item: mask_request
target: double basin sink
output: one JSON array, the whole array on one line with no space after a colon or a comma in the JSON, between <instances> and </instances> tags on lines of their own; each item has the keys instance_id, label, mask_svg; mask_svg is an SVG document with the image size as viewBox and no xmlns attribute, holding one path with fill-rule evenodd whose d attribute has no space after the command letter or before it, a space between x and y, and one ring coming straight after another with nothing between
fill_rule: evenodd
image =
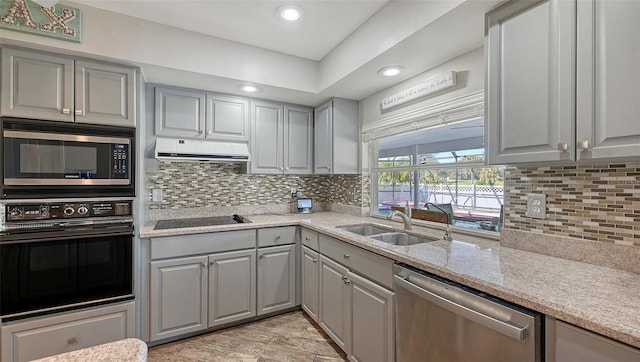
<instances>
[{"instance_id":1,"label":"double basin sink","mask_svg":"<svg viewBox=\"0 0 640 362\"><path fill-rule=\"evenodd\" d=\"M358 225L339 226L336 228L360 235L365 236L393 245L405 246L419 244L439 240L439 239L431 237L398 231L390 227L376 224L356 224Z\"/></svg>"}]
</instances>

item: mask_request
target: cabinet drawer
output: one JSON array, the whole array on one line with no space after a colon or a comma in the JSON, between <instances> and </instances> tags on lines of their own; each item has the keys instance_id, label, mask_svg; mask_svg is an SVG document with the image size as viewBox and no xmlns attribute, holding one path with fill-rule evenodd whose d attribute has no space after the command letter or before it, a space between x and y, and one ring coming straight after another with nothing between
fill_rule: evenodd
<instances>
[{"instance_id":1,"label":"cabinet drawer","mask_svg":"<svg viewBox=\"0 0 640 362\"><path fill-rule=\"evenodd\" d=\"M152 238L151 241L151 259L155 259L190 255L214 253L218 252L238 250L256 247L256 233L254 229L250 230L243 230L186 235Z\"/></svg>"},{"instance_id":2,"label":"cabinet drawer","mask_svg":"<svg viewBox=\"0 0 640 362\"><path fill-rule=\"evenodd\" d=\"M308 247L316 251L319 251L319 246L318 233L314 231L308 229L302 228L301 231L301 241L303 245Z\"/></svg>"},{"instance_id":3,"label":"cabinet drawer","mask_svg":"<svg viewBox=\"0 0 640 362\"><path fill-rule=\"evenodd\" d=\"M2 327L2 361L27 361L119 340L134 336L134 302L60 315L10 324Z\"/></svg>"},{"instance_id":4,"label":"cabinet drawer","mask_svg":"<svg viewBox=\"0 0 640 362\"><path fill-rule=\"evenodd\" d=\"M320 252L338 262L348 267L352 270L362 275L383 285L388 288L392 288L393 273L392 271L393 261L387 258L330 237L320 234L319 239Z\"/></svg>"},{"instance_id":5,"label":"cabinet drawer","mask_svg":"<svg viewBox=\"0 0 640 362\"><path fill-rule=\"evenodd\" d=\"M296 226L289 226L287 227L282 227L259 229L257 233L258 237L258 247L264 247L282 245L291 244L295 243L295 236Z\"/></svg>"}]
</instances>

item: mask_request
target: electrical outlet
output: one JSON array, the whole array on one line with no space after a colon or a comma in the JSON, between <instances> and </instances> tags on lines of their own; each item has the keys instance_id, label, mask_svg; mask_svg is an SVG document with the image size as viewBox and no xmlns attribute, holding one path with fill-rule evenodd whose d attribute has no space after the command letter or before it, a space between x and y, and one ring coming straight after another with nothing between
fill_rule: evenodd
<instances>
[{"instance_id":1,"label":"electrical outlet","mask_svg":"<svg viewBox=\"0 0 640 362\"><path fill-rule=\"evenodd\" d=\"M527 194L527 206L526 215L531 218L541 219L545 219L546 215L546 195L542 194Z\"/></svg>"},{"instance_id":2,"label":"electrical outlet","mask_svg":"<svg viewBox=\"0 0 640 362\"><path fill-rule=\"evenodd\" d=\"M354 186L350 186L347 191L347 193L349 200L353 201L356 198L355 193L355 188Z\"/></svg>"},{"instance_id":3,"label":"electrical outlet","mask_svg":"<svg viewBox=\"0 0 640 362\"><path fill-rule=\"evenodd\" d=\"M163 190L161 189L152 189L151 195L151 201L154 202L162 202L163 200Z\"/></svg>"},{"instance_id":4,"label":"electrical outlet","mask_svg":"<svg viewBox=\"0 0 640 362\"><path fill-rule=\"evenodd\" d=\"M297 189L294 187L292 187L290 191L291 193L291 197L295 198L296 196L297 198Z\"/></svg>"}]
</instances>

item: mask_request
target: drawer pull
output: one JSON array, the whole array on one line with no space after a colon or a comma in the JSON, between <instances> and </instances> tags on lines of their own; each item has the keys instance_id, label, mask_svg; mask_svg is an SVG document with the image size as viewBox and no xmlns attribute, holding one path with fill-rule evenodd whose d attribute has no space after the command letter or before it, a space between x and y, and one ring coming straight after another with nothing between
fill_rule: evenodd
<instances>
[{"instance_id":1,"label":"drawer pull","mask_svg":"<svg viewBox=\"0 0 640 362\"><path fill-rule=\"evenodd\" d=\"M72 113L69 111L71 110L67 108L63 108L62 111L63 114L68 114Z\"/></svg>"},{"instance_id":2,"label":"drawer pull","mask_svg":"<svg viewBox=\"0 0 640 362\"><path fill-rule=\"evenodd\" d=\"M278 236L277 235L275 239L277 240L280 240L281 238L281 236L279 235Z\"/></svg>"},{"instance_id":3,"label":"drawer pull","mask_svg":"<svg viewBox=\"0 0 640 362\"><path fill-rule=\"evenodd\" d=\"M344 254L344 258L347 259L351 258L350 257L350 255L348 254Z\"/></svg>"},{"instance_id":4,"label":"drawer pull","mask_svg":"<svg viewBox=\"0 0 640 362\"><path fill-rule=\"evenodd\" d=\"M310 241L311 239L307 236L306 235L305 240Z\"/></svg>"},{"instance_id":5,"label":"drawer pull","mask_svg":"<svg viewBox=\"0 0 640 362\"><path fill-rule=\"evenodd\" d=\"M70 338L67 342L69 345L73 345L77 344L78 341L77 340L75 337Z\"/></svg>"}]
</instances>

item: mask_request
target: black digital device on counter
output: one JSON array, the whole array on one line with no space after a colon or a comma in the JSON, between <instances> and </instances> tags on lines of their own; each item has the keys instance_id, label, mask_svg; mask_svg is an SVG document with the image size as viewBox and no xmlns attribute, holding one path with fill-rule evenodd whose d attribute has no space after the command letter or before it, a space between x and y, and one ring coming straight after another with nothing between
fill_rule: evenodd
<instances>
[{"instance_id":1,"label":"black digital device on counter","mask_svg":"<svg viewBox=\"0 0 640 362\"><path fill-rule=\"evenodd\" d=\"M313 200L310 198L298 198L297 201L297 207L298 213L311 213L312 211L313 204Z\"/></svg>"}]
</instances>

